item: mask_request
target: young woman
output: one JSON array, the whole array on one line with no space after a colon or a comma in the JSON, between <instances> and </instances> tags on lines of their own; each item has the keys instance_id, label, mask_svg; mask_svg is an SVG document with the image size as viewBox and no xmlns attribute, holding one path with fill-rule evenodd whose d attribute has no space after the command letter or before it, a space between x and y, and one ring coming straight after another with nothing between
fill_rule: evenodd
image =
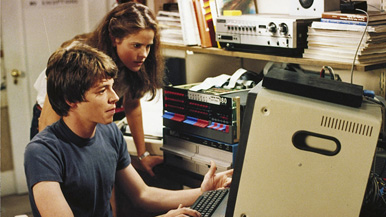
<instances>
[{"instance_id":1,"label":"young woman","mask_svg":"<svg viewBox=\"0 0 386 217\"><path fill-rule=\"evenodd\" d=\"M153 99L158 88L162 87L162 80L164 65L160 49L160 38L157 21L153 13L144 5L132 2L127 2L117 6L106 15L98 26L93 32L76 36L71 40L63 43L61 47L65 47L76 41L89 45L102 51L113 59L119 69L118 76L115 80L114 89L121 99L126 117L128 122L142 167L152 176L155 176L151 168L163 162L162 156L150 156L146 150L144 138L142 119L142 113L140 99L146 93L150 93ZM38 127L40 132L47 126L59 120L59 116L54 112L46 96L44 102L39 121ZM45 87L46 83L45 76L43 75L38 78L35 86ZM39 96L45 96L45 88L38 88Z\"/></svg>"}]
</instances>

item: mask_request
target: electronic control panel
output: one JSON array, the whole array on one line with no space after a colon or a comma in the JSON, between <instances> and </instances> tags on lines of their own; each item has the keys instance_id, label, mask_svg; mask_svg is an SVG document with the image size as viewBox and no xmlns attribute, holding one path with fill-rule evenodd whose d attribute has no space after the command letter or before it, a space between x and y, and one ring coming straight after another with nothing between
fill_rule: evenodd
<instances>
[{"instance_id":1,"label":"electronic control panel","mask_svg":"<svg viewBox=\"0 0 386 217\"><path fill-rule=\"evenodd\" d=\"M302 17L277 14L255 14L251 15L231 16L221 16L216 19L216 40L219 42L221 46L230 49L255 49L259 48L253 46L287 49L294 49L302 51L307 45L307 29L313 20L318 20L318 18Z\"/></svg>"}]
</instances>

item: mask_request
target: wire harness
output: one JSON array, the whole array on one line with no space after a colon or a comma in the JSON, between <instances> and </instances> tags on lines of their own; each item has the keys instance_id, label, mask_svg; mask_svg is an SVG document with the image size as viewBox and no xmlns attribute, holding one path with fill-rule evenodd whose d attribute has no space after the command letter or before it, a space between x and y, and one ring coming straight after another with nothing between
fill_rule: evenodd
<instances>
[{"instance_id":1,"label":"wire harness","mask_svg":"<svg viewBox=\"0 0 386 217\"><path fill-rule=\"evenodd\" d=\"M375 217L386 216L386 181L378 175L371 171L369 176L369 180L367 185L365 194L362 206L360 217Z\"/></svg>"}]
</instances>

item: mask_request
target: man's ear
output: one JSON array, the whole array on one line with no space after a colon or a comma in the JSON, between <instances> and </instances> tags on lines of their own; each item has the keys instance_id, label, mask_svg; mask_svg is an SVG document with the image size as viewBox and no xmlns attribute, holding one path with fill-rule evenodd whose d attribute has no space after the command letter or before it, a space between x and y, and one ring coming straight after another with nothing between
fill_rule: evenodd
<instances>
[{"instance_id":1,"label":"man's ear","mask_svg":"<svg viewBox=\"0 0 386 217\"><path fill-rule=\"evenodd\" d=\"M71 108L76 108L77 107L77 103L69 102L67 99L66 102L70 107Z\"/></svg>"}]
</instances>

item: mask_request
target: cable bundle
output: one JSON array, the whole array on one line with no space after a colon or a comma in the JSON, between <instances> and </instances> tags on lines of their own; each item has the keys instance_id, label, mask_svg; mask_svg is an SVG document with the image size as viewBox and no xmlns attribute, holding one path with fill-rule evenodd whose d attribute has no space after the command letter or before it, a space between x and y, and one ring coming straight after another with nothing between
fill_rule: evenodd
<instances>
[{"instance_id":1,"label":"cable bundle","mask_svg":"<svg viewBox=\"0 0 386 217\"><path fill-rule=\"evenodd\" d=\"M360 217L377 217L386 216L386 181L373 172L370 172L369 180L367 186L362 206Z\"/></svg>"}]
</instances>

